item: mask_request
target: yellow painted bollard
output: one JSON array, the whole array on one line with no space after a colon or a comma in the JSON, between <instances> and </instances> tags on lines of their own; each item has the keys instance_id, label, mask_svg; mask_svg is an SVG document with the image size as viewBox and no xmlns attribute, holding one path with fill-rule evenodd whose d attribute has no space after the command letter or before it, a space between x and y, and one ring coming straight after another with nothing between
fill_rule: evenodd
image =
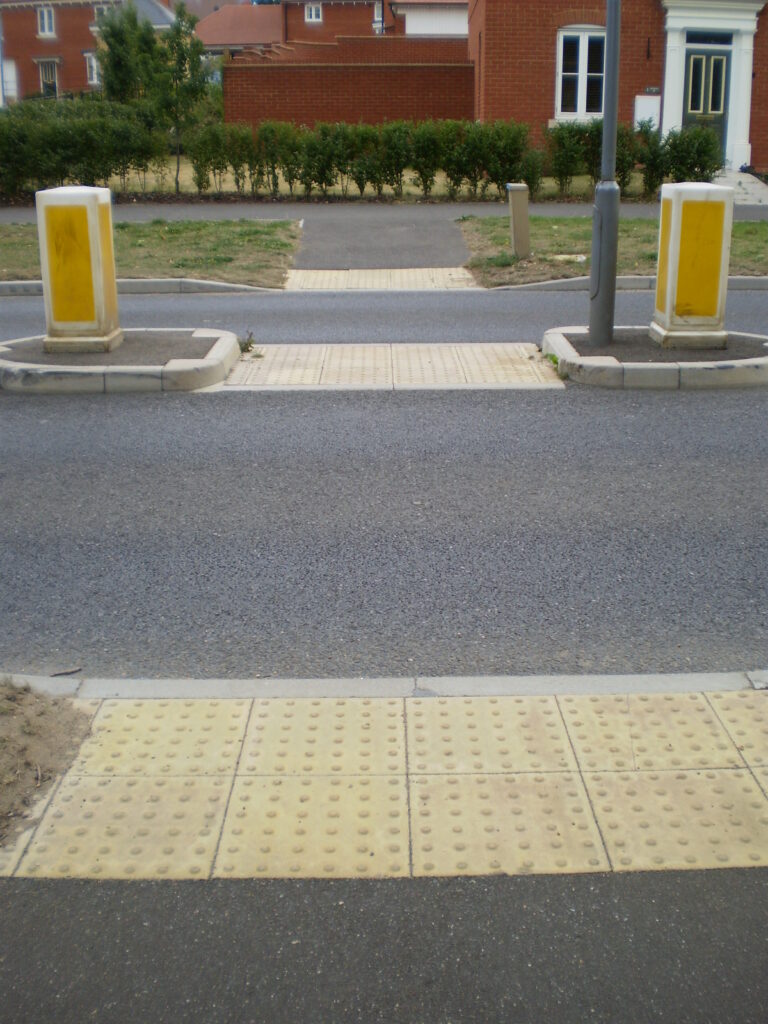
<instances>
[{"instance_id":1,"label":"yellow painted bollard","mask_svg":"<svg viewBox=\"0 0 768 1024\"><path fill-rule=\"evenodd\" d=\"M655 312L650 328L651 338L663 347L700 348L722 348L726 346L725 312L729 265L734 193L732 188L702 183L664 184L662 192Z\"/></svg>"},{"instance_id":2,"label":"yellow painted bollard","mask_svg":"<svg viewBox=\"0 0 768 1024\"><path fill-rule=\"evenodd\" d=\"M44 344L46 351L83 352L112 350L123 341L123 333L119 326L113 240L110 190L105 188L74 186L39 191L35 194L47 331Z\"/></svg>"}]
</instances>

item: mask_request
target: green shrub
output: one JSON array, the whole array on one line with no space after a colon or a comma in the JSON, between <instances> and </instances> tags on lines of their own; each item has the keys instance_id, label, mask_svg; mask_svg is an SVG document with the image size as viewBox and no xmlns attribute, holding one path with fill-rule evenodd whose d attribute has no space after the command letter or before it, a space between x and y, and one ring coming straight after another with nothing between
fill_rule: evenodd
<instances>
[{"instance_id":1,"label":"green shrub","mask_svg":"<svg viewBox=\"0 0 768 1024\"><path fill-rule=\"evenodd\" d=\"M723 166L720 140L716 132L709 127L689 126L679 131L671 131L667 136L664 143L668 173L674 182L691 181L710 182Z\"/></svg>"},{"instance_id":2,"label":"green shrub","mask_svg":"<svg viewBox=\"0 0 768 1024\"><path fill-rule=\"evenodd\" d=\"M356 154L356 134L353 126L345 123L338 123L333 126L333 159L335 171L339 181L343 197L347 198L351 177L353 164Z\"/></svg>"},{"instance_id":3,"label":"green shrub","mask_svg":"<svg viewBox=\"0 0 768 1024\"><path fill-rule=\"evenodd\" d=\"M439 123L432 120L428 120L417 123L413 126L411 134L412 166L416 176L416 181L420 186L424 197L428 197L433 189L437 174L441 167L442 159L442 143L441 132Z\"/></svg>"},{"instance_id":4,"label":"green shrub","mask_svg":"<svg viewBox=\"0 0 768 1024\"><path fill-rule=\"evenodd\" d=\"M540 191L543 179L545 155L541 150L531 149L525 152L522 158L521 167L521 177L528 187L531 201L536 199Z\"/></svg>"},{"instance_id":5,"label":"green shrub","mask_svg":"<svg viewBox=\"0 0 768 1024\"><path fill-rule=\"evenodd\" d=\"M640 122L637 133L638 160L642 167L643 189L644 196L648 198L655 197L663 183L666 173L666 151L659 132L655 127L652 120Z\"/></svg>"},{"instance_id":6,"label":"green shrub","mask_svg":"<svg viewBox=\"0 0 768 1024\"><path fill-rule=\"evenodd\" d=\"M354 130L354 155L350 170L350 176L362 196L367 185L371 184L378 196L382 195L384 183L384 173L381 158L381 142L378 129L374 126L366 124L358 124Z\"/></svg>"},{"instance_id":7,"label":"green shrub","mask_svg":"<svg viewBox=\"0 0 768 1024\"><path fill-rule=\"evenodd\" d=\"M410 126L404 121L393 121L382 124L380 129L381 157L384 180L393 190L396 197L402 197L403 191L405 170L411 165L412 159Z\"/></svg>"},{"instance_id":8,"label":"green shrub","mask_svg":"<svg viewBox=\"0 0 768 1024\"><path fill-rule=\"evenodd\" d=\"M579 125L569 122L563 122L548 130L548 139L551 156L552 172L561 195L568 194L572 185L573 177L581 172L583 161L582 129Z\"/></svg>"},{"instance_id":9,"label":"green shrub","mask_svg":"<svg viewBox=\"0 0 768 1024\"><path fill-rule=\"evenodd\" d=\"M593 119L585 124L579 126L581 139L584 165L587 173L590 177L593 187L600 181L602 172L602 147L603 125L602 119Z\"/></svg>"},{"instance_id":10,"label":"green shrub","mask_svg":"<svg viewBox=\"0 0 768 1024\"><path fill-rule=\"evenodd\" d=\"M244 194L248 170L255 148L252 129L247 125L241 124L229 124L225 125L226 150L227 160L232 170L236 189L239 194Z\"/></svg>"},{"instance_id":11,"label":"green shrub","mask_svg":"<svg viewBox=\"0 0 768 1024\"><path fill-rule=\"evenodd\" d=\"M465 154L464 141L466 129L465 122L450 119L442 122L441 129L441 137L443 157L443 169L446 175L449 198L454 199L460 193L465 177Z\"/></svg>"},{"instance_id":12,"label":"green shrub","mask_svg":"<svg viewBox=\"0 0 768 1024\"><path fill-rule=\"evenodd\" d=\"M267 184L273 197L278 197L280 184L279 170L281 159L281 126L278 122L264 121L259 126L256 141L257 150L260 164L263 168Z\"/></svg>"},{"instance_id":13,"label":"green shrub","mask_svg":"<svg viewBox=\"0 0 768 1024\"><path fill-rule=\"evenodd\" d=\"M528 135L527 126L511 121L495 121L488 125L485 158L485 168L488 178L495 185L500 196L504 196L507 182L519 181L523 175L523 161L526 150Z\"/></svg>"},{"instance_id":14,"label":"green shrub","mask_svg":"<svg viewBox=\"0 0 768 1024\"><path fill-rule=\"evenodd\" d=\"M629 126L620 124L617 127L616 152L616 178L622 196L626 195L631 181L631 176L637 162L638 148L634 132Z\"/></svg>"},{"instance_id":15,"label":"green shrub","mask_svg":"<svg viewBox=\"0 0 768 1024\"><path fill-rule=\"evenodd\" d=\"M290 194L293 195L296 184L299 180L304 161L304 132L289 123L281 123L279 127L279 142L280 168L283 178L289 189Z\"/></svg>"}]
</instances>

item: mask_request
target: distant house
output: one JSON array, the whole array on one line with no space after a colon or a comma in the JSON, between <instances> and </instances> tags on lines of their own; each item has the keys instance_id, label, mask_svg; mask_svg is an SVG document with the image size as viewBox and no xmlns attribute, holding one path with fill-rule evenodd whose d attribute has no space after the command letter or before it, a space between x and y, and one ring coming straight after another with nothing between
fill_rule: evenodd
<instances>
[{"instance_id":1,"label":"distant house","mask_svg":"<svg viewBox=\"0 0 768 1024\"><path fill-rule=\"evenodd\" d=\"M209 53L220 54L225 52L236 53L245 49L259 50L283 42L283 12L279 4L245 4L239 5L229 4L219 8L198 22L195 31Z\"/></svg>"},{"instance_id":2,"label":"distant house","mask_svg":"<svg viewBox=\"0 0 768 1024\"><path fill-rule=\"evenodd\" d=\"M470 0L392 0L381 6L367 0L282 0L283 45L260 53L242 52L223 68L226 118L254 123L271 116L308 124L318 120L382 121L403 117L472 117L483 121L512 118L530 125L533 143L543 144L545 128L562 121L585 121L603 115L606 0ZM727 167L751 166L768 171L768 0L626 0L622 6L619 115L624 124L650 120L664 132L691 124L709 125L718 133Z\"/></svg>"},{"instance_id":3,"label":"distant house","mask_svg":"<svg viewBox=\"0 0 768 1024\"><path fill-rule=\"evenodd\" d=\"M33 95L54 97L99 89L101 84L96 54L100 20L106 12L119 5L122 0L103 0L97 3L87 3L80 0L0 0L0 106ZM174 13L158 0L133 0L139 17L148 19L158 32L167 30L174 21Z\"/></svg>"}]
</instances>

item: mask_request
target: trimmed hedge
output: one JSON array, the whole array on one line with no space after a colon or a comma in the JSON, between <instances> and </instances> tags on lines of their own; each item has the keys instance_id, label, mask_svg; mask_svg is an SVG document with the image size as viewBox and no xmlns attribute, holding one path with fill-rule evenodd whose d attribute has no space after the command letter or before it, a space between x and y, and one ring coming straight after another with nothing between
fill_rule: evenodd
<instances>
[{"instance_id":1,"label":"trimmed hedge","mask_svg":"<svg viewBox=\"0 0 768 1024\"><path fill-rule=\"evenodd\" d=\"M278 195L282 180L292 195L300 184L304 194L325 193L338 183L345 197L353 184L362 196L368 186L380 197L386 184L400 197L409 171L425 197L431 195L438 172L445 174L449 196L454 199L465 187L474 198L492 186L503 197L506 181L526 181L533 199L539 193L546 162L563 195L569 193L574 176L587 172L595 184L600 178L602 122L560 123L547 132L548 155L529 147L529 126L509 121L481 122L461 121L388 122L381 125L319 124L312 130L281 122L263 122L255 132L248 126L207 119L187 133L184 142L198 192L222 191L224 174L231 168L238 193ZM129 174L137 173L144 189L149 168L160 169L169 154L167 135L154 123L150 110L139 104L127 106L92 97L67 100L26 100L0 112L0 194L11 199L31 190L68 183L97 184L118 176L125 191ZM710 180L721 166L718 139L710 129L692 128L670 133L663 142L649 124L636 131L620 125L617 137L616 178L624 195L638 162L642 168L645 193L653 196L666 176L676 180Z\"/></svg>"}]
</instances>

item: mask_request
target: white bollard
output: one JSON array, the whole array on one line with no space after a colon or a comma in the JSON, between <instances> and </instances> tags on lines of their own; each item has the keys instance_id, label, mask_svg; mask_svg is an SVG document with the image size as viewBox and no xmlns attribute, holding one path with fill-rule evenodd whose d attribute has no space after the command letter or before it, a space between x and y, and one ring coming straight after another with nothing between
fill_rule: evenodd
<instances>
[{"instance_id":1,"label":"white bollard","mask_svg":"<svg viewBox=\"0 0 768 1024\"><path fill-rule=\"evenodd\" d=\"M733 188L702 183L664 184L662 194L655 311L650 328L651 338L663 347L704 348L724 348L726 344L725 318L734 194Z\"/></svg>"},{"instance_id":2,"label":"white bollard","mask_svg":"<svg viewBox=\"0 0 768 1024\"><path fill-rule=\"evenodd\" d=\"M46 351L83 352L112 350L123 341L123 333L119 326L111 209L111 194L108 188L73 186L40 191L35 194L47 333L44 342Z\"/></svg>"}]
</instances>

